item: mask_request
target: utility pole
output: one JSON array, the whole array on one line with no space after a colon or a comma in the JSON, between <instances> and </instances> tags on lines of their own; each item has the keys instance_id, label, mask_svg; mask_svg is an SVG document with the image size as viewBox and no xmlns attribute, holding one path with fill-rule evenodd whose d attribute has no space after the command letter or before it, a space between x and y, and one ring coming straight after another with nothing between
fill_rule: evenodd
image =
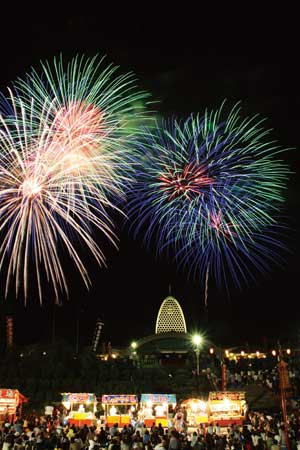
<instances>
[{"instance_id":1,"label":"utility pole","mask_svg":"<svg viewBox=\"0 0 300 450\"><path fill-rule=\"evenodd\" d=\"M289 378L287 368L287 364L282 358L282 352L281 347L278 341L278 364L279 380L280 388L281 404L283 417L285 436L286 442L286 446L287 450L290 450L287 420L287 415L286 394L286 390L290 388L289 382Z\"/></svg>"},{"instance_id":2,"label":"utility pole","mask_svg":"<svg viewBox=\"0 0 300 450\"><path fill-rule=\"evenodd\" d=\"M52 320L52 344L56 343L55 342L56 334L56 316L55 318L56 310L56 304L54 301L53 305Z\"/></svg>"},{"instance_id":3,"label":"utility pole","mask_svg":"<svg viewBox=\"0 0 300 450\"><path fill-rule=\"evenodd\" d=\"M79 351L79 333L80 323L79 316L80 308L79 303L78 301L77 309L76 326L76 330L75 347L75 354L78 355Z\"/></svg>"}]
</instances>

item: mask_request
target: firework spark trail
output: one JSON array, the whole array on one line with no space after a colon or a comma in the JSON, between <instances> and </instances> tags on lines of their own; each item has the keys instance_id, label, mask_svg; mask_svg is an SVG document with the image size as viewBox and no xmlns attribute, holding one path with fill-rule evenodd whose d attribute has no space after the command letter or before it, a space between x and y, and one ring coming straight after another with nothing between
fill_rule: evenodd
<instances>
[{"instance_id":1,"label":"firework spark trail","mask_svg":"<svg viewBox=\"0 0 300 450\"><path fill-rule=\"evenodd\" d=\"M14 85L16 103L20 103L30 119L31 133L41 135L41 125L46 131L46 137L52 139L47 129L48 125L54 134L57 147L62 151L54 153L58 164L65 164L67 171L70 165L75 172L72 183L70 174L70 180L66 187L72 198L75 191L79 190L83 196L88 196L87 206L96 196L97 207L105 208L109 205L121 213L117 205L124 196L124 184L133 180L134 173L134 156L132 152L132 140L138 135L140 122L147 122L151 115L145 108L149 94L138 89L134 73L118 74L118 66L104 64L104 59L97 56L90 58L78 55L69 61L65 60L62 55L51 63L47 61L41 64L40 75L33 67L24 79L18 78ZM47 150L48 158L53 158L52 154ZM40 120L45 117L45 124Z\"/></svg>"},{"instance_id":2,"label":"firework spark trail","mask_svg":"<svg viewBox=\"0 0 300 450\"><path fill-rule=\"evenodd\" d=\"M30 104L34 99L35 107L35 113L38 118L45 107L49 110L49 117L51 121L55 120L62 133L67 133L71 130L72 137L77 132L84 140L86 136L89 141L92 134L93 139L110 146L113 151L126 147L126 142L138 132L138 122L147 119L150 115L145 109L145 102L149 94L138 89L135 74L131 73L117 75L119 67L112 64L104 66L104 59L97 56L90 58L83 56L77 56L68 62L61 56L52 62L41 63L41 76L33 67L25 80L20 78L15 83L15 87L24 104L30 109Z\"/></svg>"},{"instance_id":3,"label":"firework spark trail","mask_svg":"<svg viewBox=\"0 0 300 450\"><path fill-rule=\"evenodd\" d=\"M179 266L186 266L190 273L207 284L207 269L219 285L226 281L224 273L229 272L237 286L249 273L247 262L261 271L267 271L269 261L280 260L280 253L284 247L278 240L281 228L279 216L285 199L283 194L290 171L286 164L277 158L284 150L269 138L270 131L264 128L262 119L257 116L242 119L238 103L223 119L223 105L217 111L205 112L204 116L192 115L185 121L174 120L160 124L153 130L146 130L145 137L137 143L140 155L136 185L129 187L129 199L128 212L135 235L142 234L147 245L155 245L158 254L166 251L173 254Z\"/></svg>"},{"instance_id":4,"label":"firework spark trail","mask_svg":"<svg viewBox=\"0 0 300 450\"><path fill-rule=\"evenodd\" d=\"M113 231L115 225L109 216L109 209L121 212L118 206L120 199L124 197L124 184L132 178L133 171L130 141L137 133L137 123L146 117L144 101L148 95L137 88L135 76L131 73L123 75L116 75L117 67L111 64L105 67L102 60L77 56L65 64L62 56L51 63L42 63L41 75L33 68L24 80L18 79L14 85L14 94L9 90L9 98L2 99L0 134L1 169L0 192L0 231L3 237L0 249L0 267L4 268L4 261L8 260L6 283L6 295L11 279L15 277L17 295L23 285L25 300L28 292L28 279L30 260L34 261L40 301L42 297L41 274L43 270L58 296L60 291L68 290L58 249L63 245L77 267L86 285L90 283L87 272L71 240L71 235L82 241L94 256L99 264L103 266L105 259L103 253L91 236L93 228L99 229L115 246L117 239Z\"/></svg>"},{"instance_id":5,"label":"firework spark trail","mask_svg":"<svg viewBox=\"0 0 300 450\"><path fill-rule=\"evenodd\" d=\"M249 280L255 283L255 277L259 272L269 273L274 264L284 265L284 256L287 251L285 244L281 242L286 230L280 217L271 224L249 226L245 227L243 223L245 212L239 217L239 207L236 212L233 205L227 214L224 201L218 205L218 214L212 206L206 218L200 221L196 211L190 212L189 217L185 217L180 227L180 234L178 230L178 225L174 224L168 235L169 241L164 245L173 247L176 262L179 269L184 269L190 278L201 280L205 286L205 306L207 306L208 292L208 276L214 279L219 286L224 286L228 291L230 276L236 286L241 288L243 284L249 284ZM233 217L236 222L231 222Z\"/></svg>"},{"instance_id":6,"label":"firework spark trail","mask_svg":"<svg viewBox=\"0 0 300 450\"><path fill-rule=\"evenodd\" d=\"M205 169L197 164L198 163L192 162L194 163L189 163L181 169L177 169L174 163L174 171L172 172L169 167L166 174L162 174L159 178L162 183L161 189L170 191L169 200L181 195L185 195L191 201L192 196L199 195L203 194L203 186L211 185L214 180L205 175Z\"/></svg>"},{"instance_id":7,"label":"firework spark trail","mask_svg":"<svg viewBox=\"0 0 300 450\"><path fill-rule=\"evenodd\" d=\"M204 303L206 308L208 305L208 288L209 272L209 263L206 270L205 283L205 298Z\"/></svg>"},{"instance_id":8,"label":"firework spark trail","mask_svg":"<svg viewBox=\"0 0 300 450\"><path fill-rule=\"evenodd\" d=\"M63 269L58 250L58 246L64 246L80 273L86 285L90 284L89 277L84 265L69 236L73 234L90 250L99 265L103 265L105 261L104 255L90 234L93 227L101 230L114 245L117 239L112 231L113 226L105 207L113 206L101 190L95 188L95 177L102 175L102 183L113 186L115 181L111 177L115 175L109 156L104 153L101 166L99 162L99 150L97 154L97 161L88 153L83 160L81 151L85 152L89 143L85 138L83 146L80 134L71 138L69 143L62 142L61 128L49 123L47 115L42 117L37 132L32 133L32 123L30 119L34 116L28 113L20 101L16 107L15 97L11 96L11 100L15 114L15 122L0 117L0 148L1 152L0 165L0 231L2 235L2 242L0 248L0 267L4 268L4 261L8 260L6 283L6 296L12 277L16 278L16 294L18 294L22 284L26 300L28 292L28 277L30 261L33 260L35 269L40 301L42 301L41 273L44 271L58 299L60 291L68 291ZM66 156L62 158L62 145L66 150ZM75 157L78 151L80 155L79 161Z\"/></svg>"}]
</instances>

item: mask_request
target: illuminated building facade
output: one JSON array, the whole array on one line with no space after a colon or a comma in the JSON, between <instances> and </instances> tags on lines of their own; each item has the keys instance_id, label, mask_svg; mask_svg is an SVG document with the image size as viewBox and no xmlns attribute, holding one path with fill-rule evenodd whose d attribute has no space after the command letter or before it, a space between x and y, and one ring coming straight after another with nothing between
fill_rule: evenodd
<instances>
[{"instance_id":1,"label":"illuminated building facade","mask_svg":"<svg viewBox=\"0 0 300 450\"><path fill-rule=\"evenodd\" d=\"M184 314L178 300L169 295L163 301L159 309L156 321L154 334L140 339L132 344L130 349L131 357L139 362L140 365L144 367L171 366L182 366L186 365L189 355L193 355L194 349L190 333L188 333Z\"/></svg>"}]
</instances>

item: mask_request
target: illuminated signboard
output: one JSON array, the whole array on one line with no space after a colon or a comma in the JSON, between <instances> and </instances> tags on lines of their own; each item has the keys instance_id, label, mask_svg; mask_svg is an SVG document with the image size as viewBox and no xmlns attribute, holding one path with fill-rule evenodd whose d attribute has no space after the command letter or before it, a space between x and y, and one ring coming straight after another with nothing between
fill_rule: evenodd
<instances>
[{"instance_id":1,"label":"illuminated signboard","mask_svg":"<svg viewBox=\"0 0 300 450\"><path fill-rule=\"evenodd\" d=\"M232 391L212 391L214 392L209 392L209 399L210 401L219 400L223 400L227 399L228 400L233 401L240 400L238 401L245 400L245 392L239 391L234 392Z\"/></svg>"},{"instance_id":2,"label":"illuminated signboard","mask_svg":"<svg viewBox=\"0 0 300 450\"><path fill-rule=\"evenodd\" d=\"M0 389L0 414L14 414L18 405L19 401L19 394L18 390L12 389Z\"/></svg>"},{"instance_id":3,"label":"illuminated signboard","mask_svg":"<svg viewBox=\"0 0 300 450\"><path fill-rule=\"evenodd\" d=\"M119 404L117 405L126 404L137 404L138 402L137 396L135 395L103 395L102 398L102 403L107 404Z\"/></svg>"},{"instance_id":4,"label":"illuminated signboard","mask_svg":"<svg viewBox=\"0 0 300 450\"><path fill-rule=\"evenodd\" d=\"M176 395L174 394L141 394L141 402L145 402L160 403L168 403L172 404L176 403Z\"/></svg>"},{"instance_id":5,"label":"illuminated signboard","mask_svg":"<svg viewBox=\"0 0 300 450\"><path fill-rule=\"evenodd\" d=\"M229 412L240 411L240 405L233 403L230 400L228 404L224 404L223 400L222 402L215 402L217 403L210 404L210 408L211 412L223 412L227 411Z\"/></svg>"},{"instance_id":6,"label":"illuminated signboard","mask_svg":"<svg viewBox=\"0 0 300 450\"><path fill-rule=\"evenodd\" d=\"M95 394L87 393L63 393L62 396L62 401L65 402L76 403L95 402L96 400Z\"/></svg>"},{"instance_id":7,"label":"illuminated signboard","mask_svg":"<svg viewBox=\"0 0 300 450\"><path fill-rule=\"evenodd\" d=\"M0 389L0 402L6 402L10 403L11 402L15 402L18 398L18 391L14 389Z\"/></svg>"}]
</instances>

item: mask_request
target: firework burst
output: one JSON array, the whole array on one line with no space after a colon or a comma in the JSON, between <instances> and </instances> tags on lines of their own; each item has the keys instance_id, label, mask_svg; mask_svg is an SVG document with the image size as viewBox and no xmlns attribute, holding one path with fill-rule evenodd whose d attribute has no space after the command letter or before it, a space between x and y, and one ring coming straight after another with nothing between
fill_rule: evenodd
<instances>
[{"instance_id":1,"label":"firework burst","mask_svg":"<svg viewBox=\"0 0 300 450\"><path fill-rule=\"evenodd\" d=\"M65 64L62 56L51 63L42 63L41 75L33 68L24 80L19 78L14 85L14 94L10 93L9 98L2 99L0 132L1 171L0 192L0 231L3 237L0 249L1 267L5 267L3 262L8 259L6 294L11 280L15 276L17 294L22 284L26 299L28 288L29 261L33 260L41 301L42 297L41 274L43 270L53 286L57 298L60 291L68 291L58 248L63 245L77 267L86 285L90 282L87 272L69 236L77 238L90 250L100 265L104 264L104 255L92 237L92 230L96 228L115 245L116 237L113 231L114 225L109 216L109 210L120 211L117 205L123 197L124 184L131 179L133 171L130 141L136 135L138 122L145 118L145 100L148 94L137 89L135 76L131 73L123 75L116 75L118 67L112 65L104 66L103 59L76 57Z\"/></svg>"},{"instance_id":2,"label":"firework burst","mask_svg":"<svg viewBox=\"0 0 300 450\"><path fill-rule=\"evenodd\" d=\"M129 137L137 132L139 122L148 118L149 114L145 109L145 100L150 95L138 89L135 75L131 73L117 75L119 67L111 64L105 66L104 59L97 56L90 58L83 56L77 56L69 61L65 61L62 55L51 63L47 62L41 64L41 75L33 67L25 80L19 78L15 83L15 88L22 100L23 105L31 109L30 105L34 100L35 108L35 114L38 118L47 107L49 120L56 122L61 134L73 137L79 135L83 144L91 141L91 137L99 143L110 144L112 149L124 147Z\"/></svg>"},{"instance_id":3,"label":"firework burst","mask_svg":"<svg viewBox=\"0 0 300 450\"><path fill-rule=\"evenodd\" d=\"M57 299L61 291L69 292L59 254L59 248L63 246L79 271L87 287L90 283L90 279L82 261L71 240L70 234L83 243L86 248L90 250L99 265L103 265L105 261L104 255L92 236L92 230L97 228L115 245L116 238L112 230L113 224L109 217L107 209L114 206L103 192L106 189L113 189L116 175L109 152L98 150L97 155L90 151L89 142L78 133L69 140L62 130L62 120L58 123L50 121L45 108L38 127L36 117L33 122L34 102L31 111L19 100L11 96L11 104L15 115L13 120L11 115L8 121L0 116L0 147L1 151L0 166L0 231L2 238L0 249L0 268L7 267L6 286L6 295L12 278L16 279L16 295L22 286L26 300L28 291L28 276L33 264L38 287L40 301L42 301L42 289L41 278L43 272L52 285ZM100 177L104 189L100 191L98 179Z\"/></svg>"},{"instance_id":4,"label":"firework burst","mask_svg":"<svg viewBox=\"0 0 300 450\"><path fill-rule=\"evenodd\" d=\"M158 125L155 130L146 130L145 139L138 143L140 159L136 184L130 189L128 212L135 234L142 234L147 245L155 245L158 254L166 250L173 253L177 261L185 266L189 266L189 272L203 280L209 269L218 283L225 279L224 273L230 272L237 285L239 276L245 273L245 256L260 270L265 270L268 264L263 262L263 257L276 260L276 250L283 249L279 242L276 246L275 231L280 228L277 220L284 202L284 192L289 171L288 166L276 157L284 150L268 138L270 131L264 128L262 119L257 116L250 118L242 118L240 108L238 104L225 116L223 105L216 111L206 112L203 117L192 115L185 121L172 120Z\"/></svg>"},{"instance_id":5,"label":"firework burst","mask_svg":"<svg viewBox=\"0 0 300 450\"><path fill-rule=\"evenodd\" d=\"M124 184L133 177L132 139L137 135L141 121L146 121L150 116L145 107L148 94L138 89L135 75L131 73L117 75L118 66L104 64L104 58L77 56L66 62L62 55L51 63L47 62L42 63L40 75L33 67L24 80L20 78L14 84L16 105L20 104L30 119L31 134L41 135L41 126L45 129L50 128L60 149L61 164L66 166L66 171L70 165L75 172L76 185L68 184L68 190L80 189L82 195L86 195L86 175L94 180L91 197L100 190L102 197L102 206L114 204L116 209L119 198L123 196ZM110 173L107 177L103 177L103 172ZM41 117L47 122L42 124ZM50 159L54 156L49 154Z\"/></svg>"}]
</instances>

